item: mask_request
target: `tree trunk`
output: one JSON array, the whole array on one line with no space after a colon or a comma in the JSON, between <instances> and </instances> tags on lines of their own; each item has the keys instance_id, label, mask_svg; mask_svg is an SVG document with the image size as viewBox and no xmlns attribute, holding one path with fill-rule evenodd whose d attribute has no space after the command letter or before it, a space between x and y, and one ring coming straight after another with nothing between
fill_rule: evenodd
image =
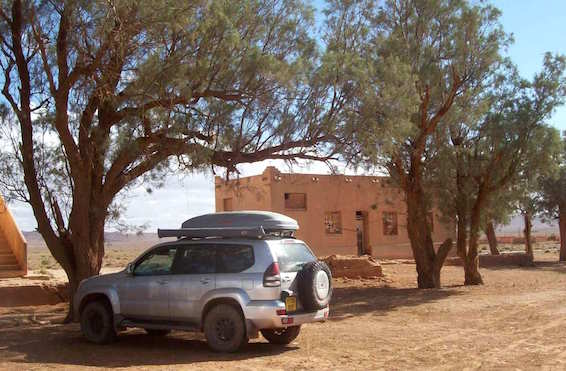
<instances>
[{"instance_id":1,"label":"tree trunk","mask_svg":"<svg viewBox=\"0 0 566 371\"><path fill-rule=\"evenodd\" d=\"M470 233L468 245L468 250L463 262L464 266L465 280L464 285L479 285L483 284L483 280L479 270L479 263L478 246L480 227L481 211L486 195L485 187L481 186L477 198L471 211L470 220Z\"/></svg>"},{"instance_id":2,"label":"tree trunk","mask_svg":"<svg viewBox=\"0 0 566 371\"><path fill-rule=\"evenodd\" d=\"M478 239L478 233L473 234L473 231L470 236L468 251L464 260L465 285L479 285L483 284L483 279L479 271Z\"/></svg>"},{"instance_id":3,"label":"tree trunk","mask_svg":"<svg viewBox=\"0 0 566 371\"><path fill-rule=\"evenodd\" d=\"M524 229L525 247L526 253L529 257L531 261L534 261L534 255L532 243L531 238L532 227L531 216L529 212L525 212L523 213L524 221Z\"/></svg>"},{"instance_id":4,"label":"tree trunk","mask_svg":"<svg viewBox=\"0 0 566 371\"><path fill-rule=\"evenodd\" d=\"M87 213L82 212L83 208L79 206L80 213L71 212L69 223L71 227L72 234L68 251L72 252L72 260L73 264L69 268L65 269L69 282L70 306L66 321L70 321L74 319L73 299L76 292L81 281L92 276L98 275L102 266L102 261L104 254L104 232L105 218L104 213L96 212L102 210L89 202L91 207ZM76 200L79 204L88 200L84 199L80 201Z\"/></svg>"},{"instance_id":5,"label":"tree trunk","mask_svg":"<svg viewBox=\"0 0 566 371\"><path fill-rule=\"evenodd\" d=\"M457 246L458 256L462 259L465 276L465 285L479 285L484 283L479 270L478 244L480 224L481 208L485 199L486 195L484 186L480 186L479 192L471 210L469 196L464 186L465 177L460 170L460 160L458 156L458 164L456 176L457 193L456 202L456 211L458 220L457 241Z\"/></svg>"},{"instance_id":6,"label":"tree trunk","mask_svg":"<svg viewBox=\"0 0 566 371\"><path fill-rule=\"evenodd\" d=\"M457 210L457 240L456 244L457 248L457 254L463 263L465 272L467 272L466 264L467 260L467 241L468 243L467 226L468 220L466 216L465 208L465 204L462 199L459 199L456 210Z\"/></svg>"},{"instance_id":7,"label":"tree trunk","mask_svg":"<svg viewBox=\"0 0 566 371\"><path fill-rule=\"evenodd\" d=\"M471 234L468 242L466 227L468 222L465 216L458 215L457 247L458 255L462 260L465 276L465 285L476 285L483 284L483 280L479 271L478 241L478 238L472 238ZM466 248L469 242L469 249Z\"/></svg>"},{"instance_id":8,"label":"tree trunk","mask_svg":"<svg viewBox=\"0 0 566 371\"><path fill-rule=\"evenodd\" d=\"M407 228L412 250L416 265L418 277L418 288L440 288L441 284L440 277L440 272L447 256L452 246L452 240L448 239L439 247L438 252L435 251L430 229L427 222L426 216L428 211L427 209L423 191L419 186L406 190L407 206Z\"/></svg>"},{"instance_id":9,"label":"tree trunk","mask_svg":"<svg viewBox=\"0 0 566 371\"><path fill-rule=\"evenodd\" d=\"M465 280L464 285L479 285L483 284L483 279L479 271L479 258L477 248L470 246L468 253L465 258L463 263L464 263ZM469 242L472 243L472 238Z\"/></svg>"},{"instance_id":10,"label":"tree trunk","mask_svg":"<svg viewBox=\"0 0 566 371\"><path fill-rule=\"evenodd\" d=\"M85 262L80 262L76 261L76 268L66 271L67 276L69 283L69 311L63 323L68 323L74 320L79 320L74 315L74 310L73 299L76 292L81 281L85 279L99 274L101 267L93 266L90 264L85 264Z\"/></svg>"},{"instance_id":11,"label":"tree trunk","mask_svg":"<svg viewBox=\"0 0 566 371\"><path fill-rule=\"evenodd\" d=\"M453 243L452 239L446 239L439 247L436 253L435 259L433 267L433 276L434 282L438 285L435 287L440 288L441 284L440 274L442 267L449 253L452 248Z\"/></svg>"},{"instance_id":12,"label":"tree trunk","mask_svg":"<svg viewBox=\"0 0 566 371\"><path fill-rule=\"evenodd\" d=\"M566 261L566 208L562 208L560 209L559 220L560 242L560 254L559 261Z\"/></svg>"},{"instance_id":13,"label":"tree trunk","mask_svg":"<svg viewBox=\"0 0 566 371\"><path fill-rule=\"evenodd\" d=\"M500 253L498 249L498 246L497 239L493 222L491 220L487 222L485 232L487 237L491 255L500 255Z\"/></svg>"},{"instance_id":14,"label":"tree trunk","mask_svg":"<svg viewBox=\"0 0 566 371\"><path fill-rule=\"evenodd\" d=\"M412 250L415 260L418 278L417 280L419 288L436 288L440 287L440 282L435 282L435 275L433 271L434 261L434 250L432 238L427 227L426 218L426 212L423 211L424 205L423 193L418 190L411 189L407 193L407 228Z\"/></svg>"},{"instance_id":15,"label":"tree trunk","mask_svg":"<svg viewBox=\"0 0 566 371\"><path fill-rule=\"evenodd\" d=\"M73 298L82 280L99 274L104 254L104 230L106 215L105 201L100 198L93 197L89 188L85 189L85 183L76 182L76 190L73 200L72 210L69 216L68 231L60 228L58 238L55 244L47 243L48 248L65 271L69 282L69 292L70 306L65 322L71 322L74 318ZM84 178L89 178L85 173ZM62 224L62 221L57 223Z\"/></svg>"}]
</instances>

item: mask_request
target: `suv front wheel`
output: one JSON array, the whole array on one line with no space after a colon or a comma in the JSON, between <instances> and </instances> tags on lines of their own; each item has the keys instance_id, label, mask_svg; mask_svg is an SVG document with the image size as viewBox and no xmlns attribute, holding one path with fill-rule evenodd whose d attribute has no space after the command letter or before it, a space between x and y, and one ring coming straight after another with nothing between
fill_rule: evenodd
<instances>
[{"instance_id":1,"label":"suv front wheel","mask_svg":"<svg viewBox=\"0 0 566 371\"><path fill-rule=\"evenodd\" d=\"M211 309L207 314L204 321L204 333L210 348L217 352L235 352L244 344L248 342L244 320L240 312L234 306L225 304L219 304Z\"/></svg>"},{"instance_id":2,"label":"suv front wheel","mask_svg":"<svg viewBox=\"0 0 566 371\"><path fill-rule=\"evenodd\" d=\"M92 301L85 306L80 315L80 325L82 333L88 341L99 344L106 344L111 342L116 338L116 333L113 324L113 318L112 311L107 304L101 301Z\"/></svg>"},{"instance_id":3,"label":"suv front wheel","mask_svg":"<svg viewBox=\"0 0 566 371\"><path fill-rule=\"evenodd\" d=\"M290 327L277 329L265 329L261 330L262 336L270 342L268 343L275 344L286 345L291 343L295 339L296 339L300 332L300 326L294 326Z\"/></svg>"}]
</instances>

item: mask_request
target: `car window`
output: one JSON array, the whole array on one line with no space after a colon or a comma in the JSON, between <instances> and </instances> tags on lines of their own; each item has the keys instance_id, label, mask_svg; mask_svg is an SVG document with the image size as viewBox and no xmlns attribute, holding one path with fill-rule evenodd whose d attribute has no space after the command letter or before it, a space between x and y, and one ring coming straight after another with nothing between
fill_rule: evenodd
<instances>
[{"instance_id":1,"label":"car window","mask_svg":"<svg viewBox=\"0 0 566 371\"><path fill-rule=\"evenodd\" d=\"M172 265L176 252L176 247L172 246L164 246L166 247L161 247L154 250L145 255L136 265L133 273L140 276L149 275L161 275L170 274Z\"/></svg>"},{"instance_id":2,"label":"car window","mask_svg":"<svg viewBox=\"0 0 566 371\"><path fill-rule=\"evenodd\" d=\"M284 272L298 272L305 263L316 260L316 258L308 247L304 243L295 241L283 241L272 245L272 251L276 254L280 270Z\"/></svg>"},{"instance_id":3,"label":"car window","mask_svg":"<svg viewBox=\"0 0 566 371\"><path fill-rule=\"evenodd\" d=\"M214 245L210 244L211 245L188 245L180 247L180 251L175 261L173 271L176 274L210 274L216 272L216 249Z\"/></svg>"},{"instance_id":4,"label":"car window","mask_svg":"<svg viewBox=\"0 0 566 371\"><path fill-rule=\"evenodd\" d=\"M251 246L241 245L217 245L217 273L236 273L244 271L254 265L254 258L253 249Z\"/></svg>"}]
</instances>

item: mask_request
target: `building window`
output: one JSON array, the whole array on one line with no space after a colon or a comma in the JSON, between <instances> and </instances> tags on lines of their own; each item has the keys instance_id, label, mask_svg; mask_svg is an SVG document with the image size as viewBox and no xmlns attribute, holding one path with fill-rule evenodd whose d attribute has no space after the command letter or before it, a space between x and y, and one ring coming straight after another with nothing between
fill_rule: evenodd
<instances>
[{"instance_id":1,"label":"building window","mask_svg":"<svg viewBox=\"0 0 566 371\"><path fill-rule=\"evenodd\" d=\"M233 199L231 198L224 198L223 201L223 211L233 211Z\"/></svg>"},{"instance_id":2,"label":"building window","mask_svg":"<svg viewBox=\"0 0 566 371\"><path fill-rule=\"evenodd\" d=\"M306 210L306 193L285 193L284 195L285 205L285 209Z\"/></svg>"},{"instance_id":3,"label":"building window","mask_svg":"<svg viewBox=\"0 0 566 371\"><path fill-rule=\"evenodd\" d=\"M342 232L341 216L341 212L337 211L339 212L326 212L325 215L325 221L324 219L326 233L329 234L341 234Z\"/></svg>"},{"instance_id":4,"label":"building window","mask_svg":"<svg viewBox=\"0 0 566 371\"><path fill-rule=\"evenodd\" d=\"M397 213L395 212L383 212L383 235L398 235L398 228Z\"/></svg>"}]
</instances>

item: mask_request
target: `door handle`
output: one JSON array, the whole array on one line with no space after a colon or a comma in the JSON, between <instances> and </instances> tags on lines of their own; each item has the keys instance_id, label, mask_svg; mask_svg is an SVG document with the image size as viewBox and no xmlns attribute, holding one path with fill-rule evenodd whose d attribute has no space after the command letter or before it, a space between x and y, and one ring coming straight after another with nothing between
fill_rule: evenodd
<instances>
[{"instance_id":1,"label":"door handle","mask_svg":"<svg viewBox=\"0 0 566 371\"><path fill-rule=\"evenodd\" d=\"M207 278L203 278L199 281L203 284L208 284L210 281L211 280Z\"/></svg>"},{"instance_id":2,"label":"door handle","mask_svg":"<svg viewBox=\"0 0 566 371\"><path fill-rule=\"evenodd\" d=\"M168 281L164 280L159 280L156 282L160 285L167 285L168 283Z\"/></svg>"}]
</instances>

